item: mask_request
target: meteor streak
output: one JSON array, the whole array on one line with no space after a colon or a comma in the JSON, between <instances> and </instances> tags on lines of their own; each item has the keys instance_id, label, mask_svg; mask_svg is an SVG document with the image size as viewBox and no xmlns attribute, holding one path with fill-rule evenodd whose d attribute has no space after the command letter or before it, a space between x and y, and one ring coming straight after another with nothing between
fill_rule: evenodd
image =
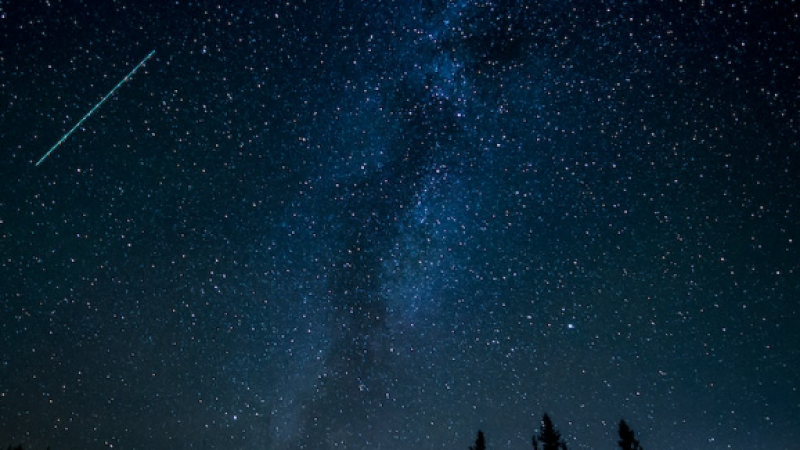
<instances>
[{"instance_id":1,"label":"meteor streak","mask_svg":"<svg viewBox=\"0 0 800 450\"><path fill-rule=\"evenodd\" d=\"M47 153L39 159L35 166L39 166L45 159L49 157L51 153L65 141L76 129L80 127L85 120L90 116L105 102L110 98L119 87L123 84L143 65L154 55L155 51L154 49L127 75L84 116L54 145L50 149Z\"/></svg>"}]
</instances>

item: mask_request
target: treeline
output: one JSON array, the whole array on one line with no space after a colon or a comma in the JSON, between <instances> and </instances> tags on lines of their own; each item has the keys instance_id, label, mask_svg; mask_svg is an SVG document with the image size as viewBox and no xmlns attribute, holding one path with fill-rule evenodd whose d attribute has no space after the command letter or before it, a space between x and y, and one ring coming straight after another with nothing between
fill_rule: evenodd
<instances>
[{"instance_id":1,"label":"treeline","mask_svg":"<svg viewBox=\"0 0 800 450\"><path fill-rule=\"evenodd\" d=\"M544 413L541 423L541 427L538 434L534 434L532 438L532 444L533 450L569 450L560 433L556 428L548 415ZM634 431L628 426L624 420L621 420L618 429L619 439L618 444L621 450L644 450L635 436ZM469 450L487 450L484 432L478 431L475 445L469 447ZM21 444L17 446L8 446L6 450L25 450ZM50 450L49 446L46 450Z\"/></svg>"},{"instance_id":2,"label":"treeline","mask_svg":"<svg viewBox=\"0 0 800 450\"><path fill-rule=\"evenodd\" d=\"M550 417L544 413L541 423L541 427L538 434L534 434L532 438L532 446L534 450L568 450L567 446L562 438L560 433L555 427ZM618 444L621 450L643 450L638 440L636 440L634 431L628 426L624 420L621 420L618 429L619 439ZM474 445L469 447L470 450L487 450L484 433L479 431Z\"/></svg>"}]
</instances>

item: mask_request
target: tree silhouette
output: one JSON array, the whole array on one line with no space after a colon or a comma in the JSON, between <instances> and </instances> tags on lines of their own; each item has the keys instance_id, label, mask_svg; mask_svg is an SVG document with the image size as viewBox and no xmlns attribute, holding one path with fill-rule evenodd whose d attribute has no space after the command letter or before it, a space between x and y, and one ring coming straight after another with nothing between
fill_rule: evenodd
<instances>
[{"instance_id":1,"label":"tree silhouette","mask_svg":"<svg viewBox=\"0 0 800 450\"><path fill-rule=\"evenodd\" d=\"M470 450L486 450L485 441L484 435L482 431L479 430L478 432L476 441L474 446L470 446Z\"/></svg>"},{"instance_id":2,"label":"tree silhouette","mask_svg":"<svg viewBox=\"0 0 800 450\"><path fill-rule=\"evenodd\" d=\"M534 450L538 450L539 449L537 441L542 444L542 450L567 450L567 447L560 434L555 428L550 417L545 413L542 419L542 427L538 436L533 436L533 446Z\"/></svg>"},{"instance_id":3,"label":"tree silhouette","mask_svg":"<svg viewBox=\"0 0 800 450\"><path fill-rule=\"evenodd\" d=\"M644 450L640 445L639 441L635 439L634 435L634 431L628 426L624 420L621 420L619 424L619 432L620 440L618 441L619 447L623 450Z\"/></svg>"}]
</instances>

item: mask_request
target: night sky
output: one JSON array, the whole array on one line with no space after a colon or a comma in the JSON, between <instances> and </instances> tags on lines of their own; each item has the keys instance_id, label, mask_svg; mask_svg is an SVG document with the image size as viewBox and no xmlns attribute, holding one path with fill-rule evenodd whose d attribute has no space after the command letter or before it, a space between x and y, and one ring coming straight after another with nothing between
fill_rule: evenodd
<instances>
[{"instance_id":1,"label":"night sky","mask_svg":"<svg viewBox=\"0 0 800 450\"><path fill-rule=\"evenodd\" d=\"M491 449L526 449L547 411L571 449L613 449L619 420L625 419L647 450L791 449L800 441L800 24L796 1L625 1L429 0L209 2L0 0L0 446L64 449L467 449L481 428ZM35 163L152 50L155 54L38 167Z\"/></svg>"}]
</instances>

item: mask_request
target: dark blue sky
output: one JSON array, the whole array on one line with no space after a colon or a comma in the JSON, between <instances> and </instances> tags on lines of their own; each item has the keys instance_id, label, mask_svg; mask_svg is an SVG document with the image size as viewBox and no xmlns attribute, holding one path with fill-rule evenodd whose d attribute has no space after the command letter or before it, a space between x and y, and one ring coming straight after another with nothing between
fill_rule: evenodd
<instances>
[{"instance_id":1,"label":"dark blue sky","mask_svg":"<svg viewBox=\"0 0 800 450\"><path fill-rule=\"evenodd\" d=\"M799 441L800 189L798 146L800 46L795 2L451 1L189 2L0 2L0 140L5 150L0 167L0 445L23 443L33 448L206 449L467 449L481 428L491 449L526 449L543 413L548 412L572 449L615 448L617 422L624 418L649 450L790 448ZM152 50L152 57L37 168L34 164Z\"/></svg>"}]
</instances>

